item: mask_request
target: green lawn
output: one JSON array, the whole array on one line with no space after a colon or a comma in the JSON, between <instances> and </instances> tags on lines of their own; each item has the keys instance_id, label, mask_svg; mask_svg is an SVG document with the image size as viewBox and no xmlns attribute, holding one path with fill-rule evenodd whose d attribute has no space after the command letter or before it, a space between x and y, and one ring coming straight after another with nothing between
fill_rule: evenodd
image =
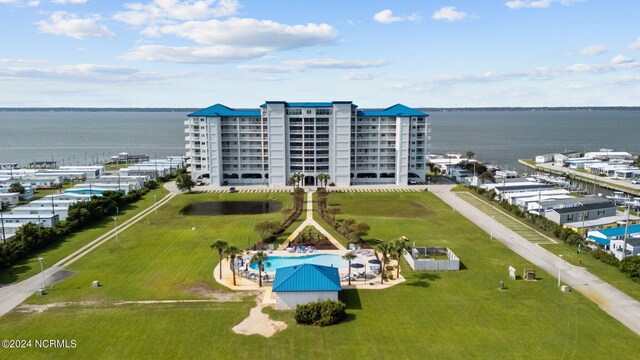
<instances>
[{"instance_id":1,"label":"green lawn","mask_svg":"<svg viewBox=\"0 0 640 360\"><path fill-rule=\"evenodd\" d=\"M449 246L460 258L464 268L457 272L412 272L403 264L406 282L385 290L344 290L340 296L348 305L348 318L344 323L326 328L299 326L293 323L291 312L266 311L273 317L287 322L290 327L271 338L235 335L230 328L247 316L254 303L251 299L234 302L197 304L192 303L112 306L107 303L50 309L38 314L12 312L0 319L0 338L31 338L76 339L77 349L20 349L0 350L0 358L149 358L281 359L366 359L377 358L422 359L426 358L537 359L578 358L583 359L634 358L640 349L640 338L601 310L577 292L563 293L557 290L555 279L538 268L539 282L509 281L507 268L510 264L519 270L535 267L480 230L430 193L337 193L330 196L329 203L340 204L344 212L338 218L353 217L372 226L369 238L391 239L404 234L419 245ZM210 276L218 258L207 246L219 237L244 247L248 236L257 239L251 228L256 221L281 215L198 217L178 215L178 209L192 201L235 198L252 199L290 197L286 194L185 194L175 198L154 217L124 232L119 245L109 242L72 266L78 273L52 290L48 295L30 297L29 303L88 300L181 299L198 297L187 291L195 285L219 288ZM105 283L104 287L92 290L89 283L97 278ZM498 291L499 280L504 280L509 290ZM376 217L367 212L375 206Z\"/></svg>"},{"instance_id":2,"label":"green lawn","mask_svg":"<svg viewBox=\"0 0 640 360\"><path fill-rule=\"evenodd\" d=\"M13 268L13 277L9 278L7 270L0 271L0 284L5 284L23 280L37 274L40 270L38 258L42 256L45 267L51 266L80 248L114 228L114 222L111 217L106 217L89 228L68 237L63 241L54 243L33 253L27 258L17 263ZM140 200L134 204L130 204L120 210L120 214L116 216L120 224L134 216L154 203L153 195L156 195L159 201L167 192L164 188L158 188L148 193Z\"/></svg>"},{"instance_id":3,"label":"green lawn","mask_svg":"<svg viewBox=\"0 0 640 360\"><path fill-rule=\"evenodd\" d=\"M577 254L577 247L565 243L559 240L554 238L552 234L544 234L556 240L557 244L550 243L540 232L522 224L527 220L515 218L484 198L478 197L466 192L461 192L457 194L479 209L488 214L494 216L495 220L506 226L515 232L555 254L562 254L564 259L573 265L586 267L591 273L637 300L640 301L640 285L627 277L616 268L606 264L594 258L588 253Z\"/></svg>"}]
</instances>

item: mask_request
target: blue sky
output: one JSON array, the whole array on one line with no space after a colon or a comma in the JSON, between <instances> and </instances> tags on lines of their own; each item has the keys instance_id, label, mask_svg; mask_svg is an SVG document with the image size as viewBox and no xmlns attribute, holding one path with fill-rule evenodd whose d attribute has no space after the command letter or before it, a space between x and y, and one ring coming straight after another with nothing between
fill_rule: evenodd
<instances>
[{"instance_id":1,"label":"blue sky","mask_svg":"<svg viewBox=\"0 0 640 360\"><path fill-rule=\"evenodd\" d=\"M309 101L353 100L361 107L380 107L399 103L419 107L516 106L573 106L640 105L640 0L604 0L334 1L152 0L128 1L67 0L0 0L0 106L15 107L79 106L84 107L204 107L219 102L235 107L255 107L266 100Z\"/></svg>"}]
</instances>

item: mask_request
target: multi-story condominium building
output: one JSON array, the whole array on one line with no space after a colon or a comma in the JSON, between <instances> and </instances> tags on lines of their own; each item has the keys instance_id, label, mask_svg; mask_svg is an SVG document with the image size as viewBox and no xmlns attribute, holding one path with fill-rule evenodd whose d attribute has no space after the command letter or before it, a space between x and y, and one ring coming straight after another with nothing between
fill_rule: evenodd
<instances>
[{"instance_id":1,"label":"multi-story condominium building","mask_svg":"<svg viewBox=\"0 0 640 360\"><path fill-rule=\"evenodd\" d=\"M191 113L185 123L185 139L190 171L194 180L202 180L216 186L227 184L263 184L273 186L286 186L293 174L302 174L304 185L321 185L317 177L321 174L329 175L329 181L340 187L355 184L390 184L405 185L411 180L422 181L425 176L430 127L427 113L398 104L385 109L360 110L350 101L318 102L298 102L268 101L257 109L233 109L219 104Z\"/></svg>"}]
</instances>

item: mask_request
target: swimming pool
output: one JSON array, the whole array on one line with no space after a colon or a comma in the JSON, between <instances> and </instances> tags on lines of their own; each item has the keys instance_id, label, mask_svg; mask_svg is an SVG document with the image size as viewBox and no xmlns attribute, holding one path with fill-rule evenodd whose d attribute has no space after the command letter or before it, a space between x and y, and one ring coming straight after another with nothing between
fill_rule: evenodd
<instances>
[{"instance_id":1,"label":"swimming pool","mask_svg":"<svg viewBox=\"0 0 640 360\"><path fill-rule=\"evenodd\" d=\"M313 255L293 257L269 256L267 260L269 264L264 267L265 271L274 271L279 268L303 264L312 264L337 267L339 268L344 267L348 267L348 261L343 259L342 256L327 254L315 254ZM252 263L248 266L253 270L257 270L257 263Z\"/></svg>"}]
</instances>

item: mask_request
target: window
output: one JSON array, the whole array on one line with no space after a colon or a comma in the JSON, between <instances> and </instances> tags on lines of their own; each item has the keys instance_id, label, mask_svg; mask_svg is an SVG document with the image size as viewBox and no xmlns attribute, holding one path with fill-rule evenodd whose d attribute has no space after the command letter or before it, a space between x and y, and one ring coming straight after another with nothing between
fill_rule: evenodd
<instances>
[{"instance_id":1,"label":"window","mask_svg":"<svg viewBox=\"0 0 640 360\"><path fill-rule=\"evenodd\" d=\"M331 115L332 111L332 109L317 109L316 111L316 115Z\"/></svg>"},{"instance_id":2,"label":"window","mask_svg":"<svg viewBox=\"0 0 640 360\"><path fill-rule=\"evenodd\" d=\"M302 109L286 109L286 114L289 115L301 115L302 113Z\"/></svg>"}]
</instances>

